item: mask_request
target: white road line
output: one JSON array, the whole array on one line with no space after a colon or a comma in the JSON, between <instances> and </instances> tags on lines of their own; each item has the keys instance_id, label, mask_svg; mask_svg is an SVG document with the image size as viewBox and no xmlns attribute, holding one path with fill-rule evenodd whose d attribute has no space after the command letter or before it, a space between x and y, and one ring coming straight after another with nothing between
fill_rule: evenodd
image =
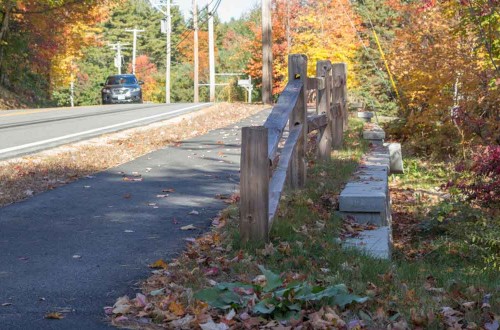
<instances>
[{"instance_id":1,"label":"white road line","mask_svg":"<svg viewBox=\"0 0 500 330\"><path fill-rule=\"evenodd\" d=\"M198 105L192 106L161 114L151 116L133 120L121 123L94 129L72 134L67 135L59 137L36 142L8 148L4 149L0 149L0 155L10 152L15 151L46 144L66 139L80 136L88 134L97 132L128 125L151 119L157 118L170 115L192 109L205 106L209 103L205 103Z\"/></svg>"}]
</instances>

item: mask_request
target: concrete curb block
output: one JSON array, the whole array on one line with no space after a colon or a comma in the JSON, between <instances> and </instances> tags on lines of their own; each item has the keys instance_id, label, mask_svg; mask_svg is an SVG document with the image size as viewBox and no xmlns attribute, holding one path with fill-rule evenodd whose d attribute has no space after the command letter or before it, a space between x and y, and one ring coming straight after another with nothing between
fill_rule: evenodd
<instances>
[{"instance_id":1,"label":"concrete curb block","mask_svg":"<svg viewBox=\"0 0 500 330\"><path fill-rule=\"evenodd\" d=\"M339 214L344 217L348 216L353 218L355 222L366 224L370 223L379 227L378 229L361 231L357 237L347 239L344 243L344 247L360 249L372 257L384 259L390 259L392 246L391 213L391 207L388 183L388 174L402 171L401 151L400 144L395 144L391 147L384 145L385 132L377 125L371 123L362 136L372 144L372 149L362 158L362 163L342 191L339 197Z\"/></svg>"}]
</instances>

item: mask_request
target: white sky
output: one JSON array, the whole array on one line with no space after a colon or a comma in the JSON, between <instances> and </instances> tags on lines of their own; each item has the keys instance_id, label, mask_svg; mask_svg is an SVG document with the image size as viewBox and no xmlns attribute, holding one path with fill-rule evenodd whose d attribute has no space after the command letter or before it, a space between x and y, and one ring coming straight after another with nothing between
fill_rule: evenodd
<instances>
[{"instance_id":1,"label":"white sky","mask_svg":"<svg viewBox=\"0 0 500 330\"><path fill-rule=\"evenodd\" d=\"M222 0L218 9L218 14L220 18L223 22L227 22L232 18L239 18L243 13L247 12L255 6L261 0ZM190 16L190 12L192 8L192 0L174 0L173 3L179 6L184 15L185 19ZM212 2L212 0L197 0L197 4L200 9L207 4ZM218 1L214 0L210 8Z\"/></svg>"}]
</instances>

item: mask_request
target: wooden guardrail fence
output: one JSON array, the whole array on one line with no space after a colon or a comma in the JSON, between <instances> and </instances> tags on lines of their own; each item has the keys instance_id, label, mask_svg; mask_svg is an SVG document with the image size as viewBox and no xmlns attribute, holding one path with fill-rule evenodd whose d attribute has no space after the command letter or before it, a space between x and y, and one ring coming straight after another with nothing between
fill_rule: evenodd
<instances>
[{"instance_id":1,"label":"wooden guardrail fence","mask_svg":"<svg viewBox=\"0 0 500 330\"><path fill-rule=\"evenodd\" d=\"M288 83L263 126L242 127L240 194L240 232L242 241L268 241L268 235L285 185L292 189L299 189L305 186L307 165L305 160L307 137L308 132L318 130L318 159L329 159L332 149L339 149L342 145L343 132L347 127L347 106L346 67L344 63L332 64L328 61L318 61L316 78L307 78L307 56L300 55L289 55L288 74ZM307 101L307 90L316 89L317 97L315 113L308 116ZM288 123L288 137L283 138Z\"/></svg>"}]
</instances>

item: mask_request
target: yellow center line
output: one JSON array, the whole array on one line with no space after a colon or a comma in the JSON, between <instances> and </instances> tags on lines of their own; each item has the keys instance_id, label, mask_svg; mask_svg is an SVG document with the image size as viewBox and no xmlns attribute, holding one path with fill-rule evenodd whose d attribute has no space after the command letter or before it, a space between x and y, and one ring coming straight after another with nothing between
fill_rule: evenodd
<instances>
[{"instance_id":1,"label":"yellow center line","mask_svg":"<svg viewBox=\"0 0 500 330\"><path fill-rule=\"evenodd\" d=\"M14 113L2 114L0 111L0 117L3 117L18 116L31 114L38 113L52 112L59 111L67 111L72 109L64 108L62 109L52 109L34 110L22 111Z\"/></svg>"}]
</instances>

